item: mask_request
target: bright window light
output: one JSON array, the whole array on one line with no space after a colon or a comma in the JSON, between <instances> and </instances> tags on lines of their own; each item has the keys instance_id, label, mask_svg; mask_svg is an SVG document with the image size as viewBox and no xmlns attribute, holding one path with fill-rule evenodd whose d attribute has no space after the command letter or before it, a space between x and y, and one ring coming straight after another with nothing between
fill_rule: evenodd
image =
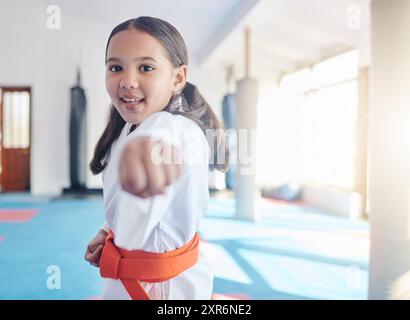
<instances>
[{"instance_id":1,"label":"bright window light","mask_svg":"<svg viewBox=\"0 0 410 320\"><path fill-rule=\"evenodd\" d=\"M350 190L354 190L356 151L357 119L358 101L358 56L357 51L353 50L296 72L285 76L281 80L279 87L279 101L271 108L269 113L260 114L261 123L266 123L261 134L260 148L258 154L259 158L264 159L261 170L264 174L261 181L267 176L267 172L273 172L276 178L275 183L294 183L312 182L316 184ZM272 178L262 184L272 183Z\"/></svg>"},{"instance_id":2,"label":"bright window light","mask_svg":"<svg viewBox=\"0 0 410 320\"><path fill-rule=\"evenodd\" d=\"M28 92L4 92L3 109L3 130L4 134L3 139L3 148L29 148L29 122L30 118L29 111L29 101L30 97Z\"/></svg>"},{"instance_id":3,"label":"bright window light","mask_svg":"<svg viewBox=\"0 0 410 320\"><path fill-rule=\"evenodd\" d=\"M358 73L358 54L356 50L353 50L348 52L326 60L315 65L312 69L312 76L313 84L314 88L318 88L345 81L353 79L357 77Z\"/></svg>"}]
</instances>

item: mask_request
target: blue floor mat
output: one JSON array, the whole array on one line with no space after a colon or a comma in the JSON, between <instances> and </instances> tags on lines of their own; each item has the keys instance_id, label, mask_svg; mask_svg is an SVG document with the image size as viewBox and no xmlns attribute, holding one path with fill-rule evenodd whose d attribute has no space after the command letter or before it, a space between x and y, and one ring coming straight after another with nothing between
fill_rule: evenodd
<instances>
[{"instance_id":1,"label":"blue floor mat","mask_svg":"<svg viewBox=\"0 0 410 320\"><path fill-rule=\"evenodd\" d=\"M305 206L262 201L258 207L259 221L254 223L233 219L235 203L233 198L212 198L208 212L202 223L200 231L204 246L215 267L214 294L220 298L261 299L367 299L368 257L369 248L368 223L329 215L318 209ZM85 199L54 199L34 197L25 194L11 195L0 195L0 209L37 209L38 213L32 220L22 223L0 222L0 299L94 299L101 295L102 281L96 268L90 266L83 258L86 246L103 222L103 203L101 198ZM61 271L61 288L52 289L56 275L55 270Z\"/></svg>"}]
</instances>

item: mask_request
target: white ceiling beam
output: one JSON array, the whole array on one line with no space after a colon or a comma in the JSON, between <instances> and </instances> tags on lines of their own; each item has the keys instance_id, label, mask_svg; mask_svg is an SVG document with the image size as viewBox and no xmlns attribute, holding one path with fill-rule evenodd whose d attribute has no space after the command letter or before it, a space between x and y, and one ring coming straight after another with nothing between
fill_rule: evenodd
<instances>
[{"instance_id":1,"label":"white ceiling beam","mask_svg":"<svg viewBox=\"0 0 410 320\"><path fill-rule=\"evenodd\" d=\"M261 0L240 0L230 15L227 19L220 22L217 26L214 32L206 39L200 49L195 54L195 60L198 64L202 64L211 54L223 41L226 37L238 27L239 27L244 20L250 13L255 6Z\"/></svg>"}]
</instances>

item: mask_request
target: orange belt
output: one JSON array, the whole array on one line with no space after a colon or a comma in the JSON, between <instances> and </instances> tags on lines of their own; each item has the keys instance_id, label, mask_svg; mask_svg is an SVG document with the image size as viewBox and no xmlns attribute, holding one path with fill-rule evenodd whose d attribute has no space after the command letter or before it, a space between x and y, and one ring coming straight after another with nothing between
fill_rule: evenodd
<instances>
[{"instance_id":1,"label":"orange belt","mask_svg":"<svg viewBox=\"0 0 410 320\"><path fill-rule=\"evenodd\" d=\"M152 282L162 282L175 277L192 266L198 261L199 249L199 236L197 232L192 240L182 247L172 251L164 253L147 252L142 250L136 250L130 251L116 247L113 241L114 236L111 230L106 238L100 262L100 275L105 278L120 279L128 293L133 300L149 300L150 298L141 285L139 281Z\"/></svg>"}]
</instances>

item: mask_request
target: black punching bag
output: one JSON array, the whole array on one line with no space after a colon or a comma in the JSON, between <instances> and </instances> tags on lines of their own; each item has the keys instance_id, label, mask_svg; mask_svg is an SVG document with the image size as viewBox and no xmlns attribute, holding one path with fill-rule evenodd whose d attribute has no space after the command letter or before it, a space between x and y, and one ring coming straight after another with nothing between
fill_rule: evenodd
<instances>
[{"instance_id":1,"label":"black punching bag","mask_svg":"<svg viewBox=\"0 0 410 320\"><path fill-rule=\"evenodd\" d=\"M71 185L69 189L76 190L86 189L87 163L86 164L87 149L86 151L87 144L86 137L87 139L86 109L86 103L85 90L81 87L80 72L78 69L77 74L77 84L71 88L71 99L70 122L69 128L70 162L70 179Z\"/></svg>"}]
</instances>

